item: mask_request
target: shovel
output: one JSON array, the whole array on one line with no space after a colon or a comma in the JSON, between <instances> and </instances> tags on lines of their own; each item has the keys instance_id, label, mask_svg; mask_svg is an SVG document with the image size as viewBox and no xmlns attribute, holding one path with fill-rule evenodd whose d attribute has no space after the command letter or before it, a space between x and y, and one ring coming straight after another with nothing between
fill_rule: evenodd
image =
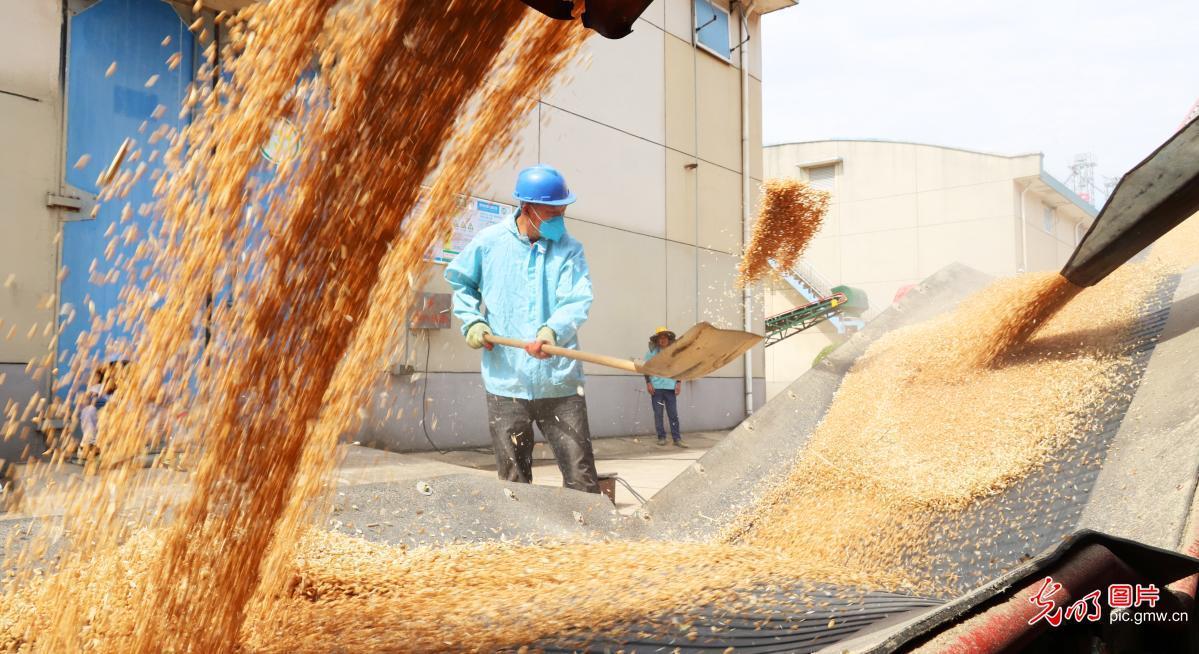
<instances>
[{"instance_id":1,"label":"shovel","mask_svg":"<svg viewBox=\"0 0 1199 654\"><path fill-rule=\"evenodd\" d=\"M542 351L548 354L596 364L635 373L684 381L699 379L720 369L756 345L763 337L752 333L716 328L706 322L701 322L690 328L673 344L662 350L649 361L645 362L635 359L626 359L544 344ZM519 340L487 334L484 339L490 343L523 349L527 343Z\"/></svg>"}]
</instances>

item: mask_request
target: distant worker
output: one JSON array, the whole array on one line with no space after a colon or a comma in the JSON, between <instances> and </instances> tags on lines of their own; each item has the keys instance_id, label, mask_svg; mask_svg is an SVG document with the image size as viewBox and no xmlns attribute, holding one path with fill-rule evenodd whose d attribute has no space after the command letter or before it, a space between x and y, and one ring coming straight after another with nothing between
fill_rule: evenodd
<instances>
[{"instance_id":1,"label":"distant worker","mask_svg":"<svg viewBox=\"0 0 1199 654\"><path fill-rule=\"evenodd\" d=\"M678 447L686 447L681 438L677 406L677 397L681 391L681 383L672 379L645 375L646 389L650 395L659 446L666 446L666 434L663 422L663 409L668 417L673 444ZM676 334L665 327L659 327L649 339L649 348L644 360L648 361L675 342Z\"/></svg>"},{"instance_id":2,"label":"distant worker","mask_svg":"<svg viewBox=\"0 0 1199 654\"><path fill-rule=\"evenodd\" d=\"M98 444L99 432L99 413L111 400L117 389L119 373L128 365L128 361L117 360L102 365L93 371L91 382L86 390L84 404L79 416L82 433L82 439L75 459L80 461L99 456Z\"/></svg>"},{"instance_id":3,"label":"distant worker","mask_svg":"<svg viewBox=\"0 0 1199 654\"><path fill-rule=\"evenodd\" d=\"M544 344L577 349L577 331L587 319L592 301L592 287L582 245L565 231L564 208L575 201L561 173L547 164L527 168L519 174L514 195L521 205L515 219L491 226L479 232L446 269L445 278L453 289L453 314L460 319L467 344L474 349L484 348L482 367L490 429L500 479L531 484L535 423L553 450L566 487L598 494L599 490L583 388L584 378L580 362L563 357L553 357L541 350ZM494 331L499 335L528 341L524 351L506 347L495 348L485 338Z\"/></svg>"}]
</instances>

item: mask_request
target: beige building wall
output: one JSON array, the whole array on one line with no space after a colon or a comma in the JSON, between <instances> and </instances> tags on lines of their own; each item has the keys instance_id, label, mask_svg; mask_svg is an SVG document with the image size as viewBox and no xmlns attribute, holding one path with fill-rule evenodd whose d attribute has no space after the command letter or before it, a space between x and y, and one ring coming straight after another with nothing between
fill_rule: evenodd
<instances>
[{"instance_id":1,"label":"beige building wall","mask_svg":"<svg viewBox=\"0 0 1199 654\"><path fill-rule=\"evenodd\" d=\"M0 22L0 141L4 151L0 156L0 228L6 236L0 242L0 336L6 336L11 329L17 330L12 338L0 338L0 364L20 364L21 373L27 361L45 355L51 339L42 332L54 314L54 303L47 301L55 288L55 256L56 211L47 207L47 193L58 193L61 167L61 98L58 76L61 15L57 3L23 2L20 10L7 12L5 20ZM34 325L36 329L32 338L26 336Z\"/></svg>"},{"instance_id":2,"label":"beige building wall","mask_svg":"<svg viewBox=\"0 0 1199 654\"><path fill-rule=\"evenodd\" d=\"M1011 275L1023 270L1042 270L1062 267L1095 213L1043 171L1041 154L1006 156L921 144L866 140L834 140L771 146L763 152L767 176L807 179L812 168L835 166L830 208L825 223L805 254L806 262L833 284L847 284L867 291L871 305L866 320L887 308L898 291L955 262L961 262L992 275ZM795 336L767 350L767 393L777 392L805 370L822 348L839 341L835 330L827 324ZM768 290L767 315L781 312L807 302L785 283L777 279Z\"/></svg>"},{"instance_id":3,"label":"beige building wall","mask_svg":"<svg viewBox=\"0 0 1199 654\"><path fill-rule=\"evenodd\" d=\"M692 44L692 0L656 0L637 22L631 35L616 42L592 37L564 83L547 94L527 121L510 160L492 169L474 195L509 204L518 170L541 161L560 168L579 199L567 212L568 230L585 245L595 296L590 319L580 332L581 348L624 357L643 357L648 335L661 324L680 332L699 321L740 330L743 322L742 296L735 286L736 266L742 246L742 136L740 56L735 52L728 62ZM649 405L641 377L586 364L593 430L602 429L615 404L642 416L615 416L611 432L649 431ZM425 338L431 345L428 369L475 384L479 368L478 354L465 346L456 320L450 330L411 330L401 362L419 371L425 367ZM740 359L704 381L685 383L682 408L684 429L688 429L691 400L702 397L719 424L733 426L744 415L743 364ZM751 207L762 179L761 142L761 62L758 15L749 20L748 67ZM765 355L761 346L752 352L757 406L764 402ZM421 379L393 376L386 383L393 397ZM764 306L756 300L751 312L755 332L764 330ZM735 9L730 18L730 45L744 41ZM426 291L449 292L438 265ZM713 399L702 387L720 388ZM455 412L473 410L455 403ZM728 1L715 2L728 11Z\"/></svg>"},{"instance_id":4,"label":"beige building wall","mask_svg":"<svg viewBox=\"0 0 1199 654\"><path fill-rule=\"evenodd\" d=\"M28 361L48 355L53 338L45 329L52 324L57 305L52 297L56 289L57 251L57 210L47 208L47 193L59 191L61 164L61 122L62 100L58 78L60 43L60 8L56 2L21 2L21 7L8 10L0 24L0 230L6 235L0 241L0 407L9 415L19 415L36 393L44 397L50 389L48 379L35 380L26 370ZM0 459L12 461L23 455L28 424L11 439L0 439Z\"/></svg>"}]
</instances>

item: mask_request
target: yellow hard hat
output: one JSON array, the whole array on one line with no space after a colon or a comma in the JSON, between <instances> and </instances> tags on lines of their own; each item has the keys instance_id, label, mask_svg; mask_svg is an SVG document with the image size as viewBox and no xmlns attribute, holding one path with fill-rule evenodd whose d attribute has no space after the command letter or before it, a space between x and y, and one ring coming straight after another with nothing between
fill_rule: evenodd
<instances>
[{"instance_id":1,"label":"yellow hard hat","mask_svg":"<svg viewBox=\"0 0 1199 654\"><path fill-rule=\"evenodd\" d=\"M674 332L673 332L666 327L662 326L656 329L649 339L653 342L659 335L666 334L672 343L677 338Z\"/></svg>"}]
</instances>

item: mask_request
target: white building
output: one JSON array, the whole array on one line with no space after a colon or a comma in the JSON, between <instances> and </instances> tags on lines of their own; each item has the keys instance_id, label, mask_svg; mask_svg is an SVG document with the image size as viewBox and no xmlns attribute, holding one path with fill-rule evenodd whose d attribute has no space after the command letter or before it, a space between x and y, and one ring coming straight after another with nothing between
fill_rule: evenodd
<instances>
[{"instance_id":1,"label":"white building","mask_svg":"<svg viewBox=\"0 0 1199 654\"><path fill-rule=\"evenodd\" d=\"M680 331L700 320L739 329L744 323L744 304L733 284L745 217L762 178L760 14L795 4L794 0L757 0L748 16L736 0L656 0L636 23L632 34L616 42L593 36L570 81L546 96L525 120L515 160L491 172L474 196L509 204L517 170L540 160L563 170L579 200L568 212L568 229L585 244L596 296L591 319L579 336L584 349L624 356L642 356L649 333L661 324ZM71 166L84 152L93 156L92 167L102 165L159 103L175 107L194 73L191 4L154 0L17 0L0 26L0 155L0 219L7 238L0 240L0 277L14 279L0 290L0 314L6 330L16 324L20 337L0 341L0 402L24 403L36 390L48 393L50 380L35 381L25 372L26 364L53 348L71 348L72 337L55 344L42 330L67 302L78 307L86 296L103 310L116 299L117 288L92 288L83 273L108 240L99 237L117 217L120 207L103 207L95 218L70 206L95 194L95 171ZM489 443L477 354L464 346L456 324L449 329L408 331L408 356L377 380L391 407L377 406L379 417L403 407L403 418L370 422L362 437L392 448L426 447L425 430L441 448ZM684 430L731 427L745 417L747 397L754 406L764 402L764 357L760 347L753 354L748 395L744 364L739 361L709 378L686 385L680 407ZM649 432L650 408L640 378L588 365L588 395L594 435ZM184 65L168 71L160 42L166 34L184 49ZM762 306L751 306L750 324L761 331ZM448 292L437 270L428 292ZM237 0L212 0L205 7L226 8ZM162 77L152 90L141 83L153 73ZM62 265L77 273L59 282L56 275ZM19 443L0 452L10 458L23 447ZM104 72L113 60L121 63L110 78Z\"/></svg>"},{"instance_id":2,"label":"white building","mask_svg":"<svg viewBox=\"0 0 1199 654\"><path fill-rule=\"evenodd\" d=\"M868 319L890 305L897 292L951 263L960 262L992 275L1061 268L1098 212L1044 170L1041 153L1006 156L933 145L875 140L828 140L770 146L763 152L767 177L799 177L833 194L825 223L805 254L805 263L825 284L857 287L867 292L872 308L863 316ZM767 351L767 395L772 395L809 368L817 353L840 338L835 325L826 323L771 346ZM766 301L768 316L809 301L784 281L776 280Z\"/></svg>"}]
</instances>

